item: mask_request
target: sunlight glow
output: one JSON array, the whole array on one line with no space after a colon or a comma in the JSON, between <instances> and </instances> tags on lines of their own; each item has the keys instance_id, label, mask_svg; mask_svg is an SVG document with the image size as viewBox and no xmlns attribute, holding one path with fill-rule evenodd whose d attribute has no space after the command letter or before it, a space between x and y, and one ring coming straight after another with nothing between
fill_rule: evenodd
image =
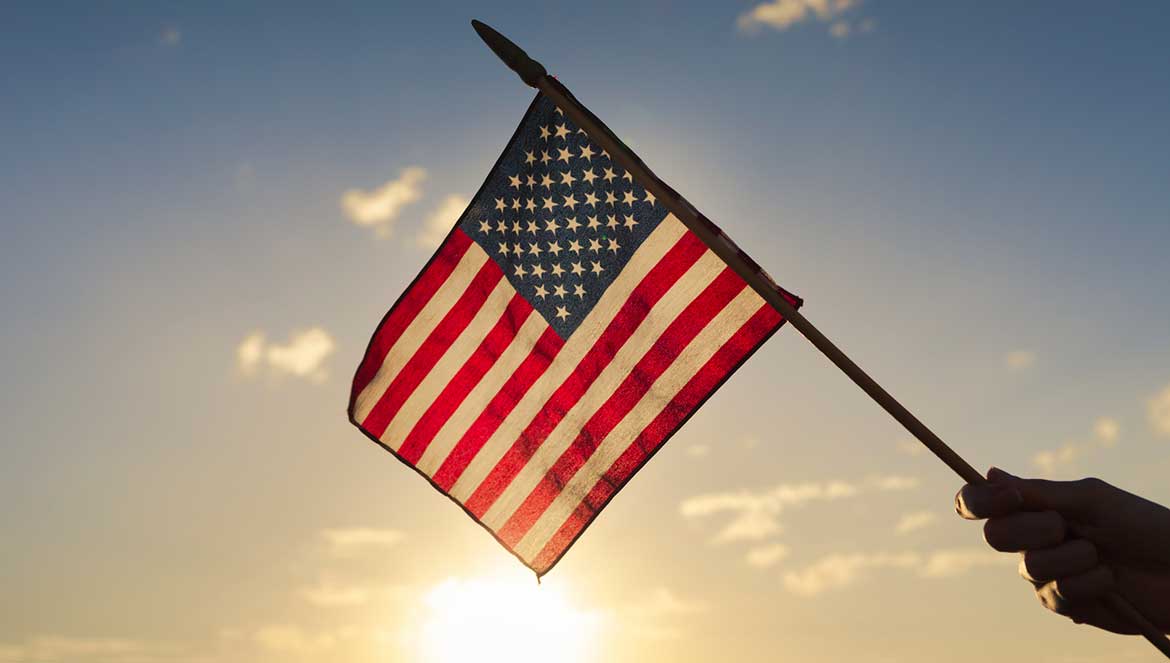
<instances>
[{"instance_id":1,"label":"sunlight glow","mask_svg":"<svg viewBox=\"0 0 1170 663\"><path fill-rule=\"evenodd\" d=\"M524 578L448 579L431 590L426 597L427 615L422 629L420 659L426 663L492 663L496 662L529 663L556 661L560 663L585 663L594 659L590 654L600 628L600 615L575 608L558 586L539 586L529 576Z\"/></svg>"}]
</instances>

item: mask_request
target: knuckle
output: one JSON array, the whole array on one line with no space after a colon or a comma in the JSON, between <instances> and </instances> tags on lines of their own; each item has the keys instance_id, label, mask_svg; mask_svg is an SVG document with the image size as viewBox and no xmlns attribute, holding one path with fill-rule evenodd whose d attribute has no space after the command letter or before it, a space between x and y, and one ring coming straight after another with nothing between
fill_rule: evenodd
<instances>
[{"instance_id":1,"label":"knuckle","mask_svg":"<svg viewBox=\"0 0 1170 663\"><path fill-rule=\"evenodd\" d=\"M1007 541L1003 529L1003 524L1001 520L992 518L986 521L983 528L983 534L985 542L994 549L1001 552L1012 552L1011 547Z\"/></svg>"}]
</instances>

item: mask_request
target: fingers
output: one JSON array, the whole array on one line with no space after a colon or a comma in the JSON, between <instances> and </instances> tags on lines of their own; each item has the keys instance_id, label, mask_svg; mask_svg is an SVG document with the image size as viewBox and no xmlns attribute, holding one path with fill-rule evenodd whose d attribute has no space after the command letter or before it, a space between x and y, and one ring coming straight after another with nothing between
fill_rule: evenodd
<instances>
[{"instance_id":1,"label":"fingers","mask_svg":"<svg viewBox=\"0 0 1170 663\"><path fill-rule=\"evenodd\" d=\"M975 520L1003 516L1018 511L1023 503L1022 497L1017 488L1013 486L1001 483L980 485L970 484L964 486L956 495L956 510L964 519Z\"/></svg>"},{"instance_id":2,"label":"fingers","mask_svg":"<svg viewBox=\"0 0 1170 663\"><path fill-rule=\"evenodd\" d=\"M1088 541L1081 539L1073 539L1051 548L1026 550L1023 554L1019 566L1019 574L1027 580L1039 586L1059 578L1075 576L1088 572L1098 565L1098 556L1096 547Z\"/></svg>"},{"instance_id":3,"label":"fingers","mask_svg":"<svg viewBox=\"0 0 1170 663\"><path fill-rule=\"evenodd\" d=\"M1097 479L1088 478L1075 481L1052 481L1040 479L1022 479L997 468L991 468L986 476L994 484L1001 484L1014 487L1020 493L1023 503L1022 508L1029 510L1053 510L1068 514L1081 514L1089 510L1099 498L1107 484Z\"/></svg>"},{"instance_id":4,"label":"fingers","mask_svg":"<svg viewBox=\"0 0 1170 663\"><path fill-rule=\"evenodd\" d=\"M1116 586L1112 572L1108 567L1098 565L1085 572L1075 575L1061 578L1046 583L1037 588L1036 593L1045 607L1059 614L1073 616L1085 612L1089 604L1095 603L1106 594L1114 590Z\"/></svg>"},{"instance_id":5,"label":"fingers","mask_svg":"<svg viewBox=\"0 0 1170 663\"><path fill-rule=\"evenodd\" d=\"M1025 550L1049 548L1065 541L1066 525L1062 516L1053 510L1044 512L1021 512L989 519L984 526L984 538L991 547L1002 552L1017 552Z\"/></svg>"}]
</instances>

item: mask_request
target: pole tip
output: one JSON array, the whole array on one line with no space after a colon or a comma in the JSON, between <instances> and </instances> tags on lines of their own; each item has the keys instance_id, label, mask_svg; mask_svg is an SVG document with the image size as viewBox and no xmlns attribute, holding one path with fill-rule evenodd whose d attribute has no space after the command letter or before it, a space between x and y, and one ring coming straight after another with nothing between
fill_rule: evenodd
<instances>
[{"instance_id":1,"label":"pole tip","mask_svg":"<svg viewBox=\"0 0 1170 663\"><path fill-rule=\"evenodd\" d=\"M532 87L538 87L540 80L546 76L547 72L541 64L528 56L526 52L490 26L473 18L471 22L473 28L480 37L503 62L519 75L526 84Z\"/></svg>"}]
</instances>

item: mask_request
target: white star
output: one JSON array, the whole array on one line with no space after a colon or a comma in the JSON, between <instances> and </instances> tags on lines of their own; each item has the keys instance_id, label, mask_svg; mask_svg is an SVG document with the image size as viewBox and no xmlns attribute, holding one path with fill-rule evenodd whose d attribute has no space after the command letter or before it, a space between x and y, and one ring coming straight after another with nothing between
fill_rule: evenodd
<instances>
[{"instance_id":1,"label":"white star","mask_svg":"<svg viewBox=\"0 0 1170 663\"><path fill-rule=\"evenodd\" d=\"M595 207L598 200L597 196L591 191L585 192L585 199L584 203Z\"/></svg>"},{"instance_id":2,"label":"white star","mask_svg":"<svg viewBox=\"0 0 1170 663\"><path fill-rule=\"evenodd\" d=\"M610 156L606 150L602 150L601 154L604 158L609 159L610 159Z\"/></svg>"},{"instance_id":3,"label":"white star","mask_svg":"<svg viewBox=\"0 0 1170 663\"><path fill-rule=\"evenodd\" d=\"M571 186L575 182L577 178L572 175L571 171L566 171L562 176L562 183Z\"/></svg>"},{"instance_id":4,"label":"white star","mask_svg":"<svg viewBox=\"0 0 1170 663\"><path fill-rule=\"evenodd\" d=\"M559 263L553 263L552 271L553 277L560 277L564 274L564 270Z\"/></svg>"},{"instance_id":5,"label":"white star","mask_svg":"<svg viewBox=\"0 0 1170 663\"><path fill-rule=\"evenodd\" d=\"M603 178L607 183L613 180L616 176L612 168L605 168Z\"/></svg>"},{"instance_id":6,"label":"white star","mask_svg":"<svg viewBox=\"0 0 1170 663\"><path fill-rule=\"evenodd\" d=\"M499 211L503 211L506 206L503 198L495 198L496 208Z\"/></svg>"},{"instance_id":7,"label":"white star","mask_svg":"<svg viewBox=\"0 0 1170 663\"><path fill-rule=\"evenodd\" d=\"M618 225L617 218L613 215L607 215L607 220L606 227L611 229L615 229Z\"/></svg>"},{"instance_id":8,"label":"white star","mask_svg":"<svg viewBox=\"0 0 1170 663\"><path fill-rule=\"evenodd\" d=\"M578 275L582 274L584 270L580 262L573 262L571 265L571 270L574 275Z\"/></svg>"},{"instance_id":9,"label":"white star","mask_svg":"<svg viewBox=\"0 0 1170 663\"><path fill-rule=\"evenodd\" d=\"M522 278L526 275L526 273L522 264L516 264L514 272L515 276Z\"/></svg>"},{"instance_id":10,"label":"white star","mask_svg":"<svg viewBox=\"0 0 1170 663\"><path fill-rule=\"evenodd\" d=\"M568 250L574 253L579 255L581 248L580 242L575 239L570 241L569 248Z\"/></svg>"},{"instance_id":11,"label":"white star","mask_svg":"<svg viewBox=\"0 0 1170 663\"><path fill-rule=\"evenodd\" d=\"M605 192L606 201L605 199L606 204L616 204L617 200L613 192L611 190Z\"/></svg>"},{"instance_id":12,"label":"white star","mask_svg":"<svg viewBox=\"0 0 1170 663\"><path fill-rule=\"evenodd\" d=\"M600 223L598 221L596 216L588 216L588 223L587 225L589 229L594 230L600 227Z\"/></svg>"},{"instance_id":13,"label":"white star","mask_svg":"<svg viewBox=\"0 0 1170 663\"><path fill-rule=\"evenodd\" d=\"M531 164L535 162L536 158L532 151L526 151L526 164Z\"/></svg>"},{"instance_id":14,"label":"white star","mask_svg":"<svg viewBox=\"0 0 1170 663\"><path fill-rule=\"evenodd\" d=\"M498 222L496 228L498 232L503 233L507 231L507 225L505 221L501 218Z\"/></svg>"},{"instance_id":15,"label":"white star","mask_svg":"<svg viewBox=\"0 0 1170 663\"><path fill-rule=\"evenodd\" d=\"M535 220L529 220L527 223L527 231L535 235L538 231L538 226Z\"/></svg>"},{"instance_id":16,"label":"white star","mask_svg":"<svg viewBox=\"0 0 1170 663\"><path fill-rule=\"evenodd\" d=\"M570 194L569 196L563 197L563 201L562 205L571 209L575 209L575 207L578 203L574 195Z\"/></svg>"},{"instance_id":17,"label":"white star","mask_svg":"<svg viewBox=\"0 0 1170 663\"><path fill-rule=\"evenodd\" d=\"M572 156L568 149L558 149L559 155L556 160L563 161L567 164L570 160Z\"/></svg>"},{"instance_id":18,"label":"white star","mask_svg":"<svg viewBox=\"0 0 1170 663\"><path fill-rule=\"evenodd\" d=\"M529 246L528 253L531 255L538 257L542 251L537 243L534 243Z\"/></svg>"},{"instance_id":19,"label":"white star","mask_svg":"<svg viewBox=\"0 0 1170 663\"><path fill-rule=\"evenodd\" d=\"M624 194L623 203L628 204L632 204L637 201L632 191L626 191Z\"/></svg>"},{"instance_id":20,"label":"white star","mask_svg":"<svg viewBox=\"0 0 1170 663\"><path fill-rule=\"evenodd\" d=\"M547 151L542 151L540 159L543 164L547 164L551 159Z\"/></svg>"},{"instance_id":21,"label":"white star","mask_svg":"<svg viewBox=\"0 0 1170 663\"><path fill-rule=\"evenodd\" d=\"M604 269L599 262L594 261L592 264L591 271L596 275L600 275L604 270Z\"/></svg>"},{"instance_id":22,"label":"white star","mask_svg":"<svg viewBox=\"0 0 1170 663\"><path fill-rule=\"evenodd\" d=\"M580 157L586 161L590 161L594 153L589 145L585 143L585 145L581 147L581 153Z\"/></svg>"},{"instance_id":23,"label":"white star","mask_svg":"<svg viewBox=\"0 0 1170 663\"><path fill-rule=\"evenodd\" d=\"M600 242L596 239L589 239L589 250L595 253L599 252L601 248Z\"/></svg>"},{"instance_id":24,"label":"white star","mask_svg":"<svg viewBox=\"0 0 1170 663\"><path fill-rule=\"evenodd\" d=\"M563 286L558 283L554 288L554 295L563 299L566 293L566 292Z\"/></svg>"},{"instance_id":25,"label":"white star","mask_svg":"<svg viewBox=\"0 0 1170 663\"><path fill-rule=\"evenodd\" d=\"M548 294L548 292L542 284L536 287L535 291L535 295L541 298L542 300L545 299Z\"/></svg>"},{"instance_id":26,"label":"white star","mask_svg":"<svg viewBox=\"0 0 1170 663\"><path fill-rule=\"evenodd\" d=\"M537 182L533 174L529 173L526 180L526 184L530 189L535 186Z\"/></svg>"},{"instance_id":27,"label":"white star","mask_svg":"<svg viewBox=\"0 0 1170 663\"><path fill-rule=\"evenodd\" d=\"M541 139L545 139L549 138L551 134L550 130L546 127L543 126L539 128L541 136Z\"/></svg>"},{"instance_id":28,"label":"white star","mask_svg":"<svg viewBox=\"0 0 1170 663\"><path fill-rule=\"evenodd\" d=\"M608 241L608 250L609 250L616 254L617 251L620 247L615 239L611 238Z\"/></svg>"},{"instance_id":29,"label":"white star","mask_svg":"<svg viewBox=\"0 0 1170 663\"><path fill-rule=\"evenodd\" d=\"M575 233L580 226L579 222L577 221L575 217L568 217L567 222L566 228L571 231Z\"/></svg>"},{"instance_id":30,"label":"white star","mask_svg":"<svg viewBox=\"0 0 1170 663\"><path fill-rule=\"evenodd\" d=\"M556 127L556 133L557 137L562 138L566 136L570 133L565 124L561 124Z\"/></svg>"},{"instance_id":31,"label":"white star","mask_svg":"<svg viewBox=\"0 0 1170 663\"><path fill-rule=\"evenodd\" d=\"M547 174L542 176L541 185L547 189L551 189L551 185L555 183L554 182L551 177Z\"/></svg>"},{"instance_id":32,"label":"white star","mask_svg":"<svg viewBox=\"0 0 1170 663\"><path fill-rule=\"evenodd\" d=\"M534 201L530 199L526 199L524 206L528 211L533 211L536 207Z\"/></svg>"},{"instance_id":33,"label":"white star","mask_svg":"<svg viewBox=\"0 0 1170 663\"><path fill-rule=\"evenodd\" d=\"M554 256L558 256L562 249L559 245L559 242L548 242L548 253Z\"/></svg>"},{"instance_id":34,"label":"white star","mask_svg":"<svg viewBox=\"0 0 1170 663\"><path fill-rule=\"evenodd\" d=\"M622 178L632 183L633 181L632 174L627 171L623 173Z\"/></svg>"},{"instance_id":35,"label":"white star","mask_svg":"<svg viewBox=\"0 0 1170 663\"><path fill-rule=\"evenodd\" d=\"M555 217L546 221L546 226L545 230L551 232L555 233L559 229Z\"/></svg>"},{"instance_id":36,"label":"white star","mask_svg":"<svg viewBox=\"0 0 1170 663\"><path fill-rule=\"evenodd\" d=\"M558 306L556 312L556 318L563 320L569 318L569 313L566 307L562 306Z\"/></svg>"},{"instance_id":37,"label":"white star","mask_svg":"<svg viewBox=\"0 0 1170 663\"><path fill-rule=\"evenodd\" d=\"M499 244L499 253L503 255L507 254L509 250L509 245L505 242Z\"/></svg>"},{"instance_id":38,"label":"white star","mask_svg":"<svg viewBox=\"0 0 1170 663\"><path fill-rule=\"evenodd\" d=\"M592 186L593 181L598 177L594 172L592 168L591 168L584 171L583 180Z\"/></svg>"},{"instance_id":39,"label":"white star","mask_svg":"<svg viewBox=\"0 0 1170 663\"><path fill-rule=\"evenodd\" d=\"M574 287L574 292L573 294L583 299L586 293L585 290L581 284L576 284Z\"/></svg>"},{"instance_id":40,"label":"white star","mask_svg":"<svg viewBox=\"0 0 1170 663\"><path fill-rule=\"evenodd\" d=\"M543 206L545 210L551 211L558 206L551 198L545 199Z\"/></svg>"},{"instance_id":41,"label":"white star","mask_svg":"<svg viewBox=\"0 0 1170 663\"><path fill-rule=\"evenodd\" d=\"M629 230L633 230L634 226L638 223L632 215L625 215L623 226Z\"/></svg>"},{"instance_id":42,"label":"white star","mask_svg":"<svg viewBox=\"0 0 1170 663\"><path fill-rule=\"evenodd\" d=\"M531 273L537 277L542 279L545 272L546 271L540 263L538 263L531 268Z\"/></svg>"},{"instance_id":43,"label":"white star","mask_svg":"<svg viewBox=\"0 0 1170 663\"><path fill-rule=\"evenodd\" d=\"M518 189L522 182L520 177L518 175L514 176L509 176L510 186Z\"/></svg>"},{"instance_id":44,"label":"white star","mask_svg":"<svg viewBox=\"0 0 1170 663\"><path fill-rule=\"evenodd\" d=\"M512 246L512 253L516 256L520 256L522 251L520 243L514 243Z\"/></svg>"},{"instance_id":45,"label":"white star","mask_svg":"<svg viewBox=\"0 0 1170 663\"><path fill-rule=\"evenodd\" d=\"M481 220L479 223L480 227L480 231L484 233L490 233L491 229L489 222L485 220Z\"/></svg>"},{"instance_id":46,"label":"white star","mask_svg":"<svg viewBox=\"0 0 1170 663\"><path fill-rule=\"evenodd\" d=\"M516 234L517 234L521 231L521 227L519 222L518 220L514 220L512 226L512 232Z\"/></svg>"},{"instance_id":47,"label":"white star","mask_svg":"<svg viewBox=\"0 0 1170 663\"><path fill-rule=\"evenodd\" d=\"M656 200L655 196L651 192L647 190L645 193L645 202L650 203L648 204L654 205Z\"/></svg>"}]
</instances>

